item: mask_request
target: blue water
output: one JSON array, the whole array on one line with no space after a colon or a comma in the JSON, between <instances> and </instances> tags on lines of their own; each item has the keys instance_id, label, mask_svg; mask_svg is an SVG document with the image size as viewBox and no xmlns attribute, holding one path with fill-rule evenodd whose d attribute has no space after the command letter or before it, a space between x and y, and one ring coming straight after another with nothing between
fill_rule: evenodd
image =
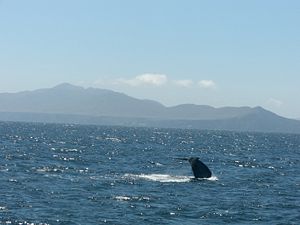
<instances>
[{"instance_id":1,"label":"blue water","mask_svg":"<svg viewBox=\"0 0 300 225\"><path fill-rule=\"evenodd\" d=\"M220 131L110 127L66 125L0 122L0 224L173 224L300 224L300 135L289 134L240 133ZM194 181L189 163L174 159L174 157L198 156L214 173L212 178Z\"/></svg>"}]
</instances>

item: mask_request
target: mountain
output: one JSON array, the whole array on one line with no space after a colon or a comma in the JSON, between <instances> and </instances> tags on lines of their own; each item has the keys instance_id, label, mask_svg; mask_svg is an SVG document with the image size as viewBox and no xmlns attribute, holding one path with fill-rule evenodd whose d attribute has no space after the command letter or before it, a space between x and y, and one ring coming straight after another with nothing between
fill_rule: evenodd
<instances>
[{"instance_id":1,"label":"mountain","mask_svg":"<svg viewBox=\"0 0 300 225\"><path fill-rule=\"evenodd\" d=\"M260 107L229 107L215 108L210 106L204 105L184 104L171 107L167 107L158 102L150 100L142 100L131 97L124 94L109 90L93 88L84 88L65 83L52 88L27 91L16 93L4 93L0 94L0 120L40 122L69 123L132 126L144 126L174 128L187 128L221 130L272 132L281 132L300 133L300 121L284 118L277 115Z\"/></svg>"},{"instance_id":2,"label":"mountain","mask_svg":"<svg viewBox=\"0 0 300 225\"><path fill-rule=\"evenodd\" d=\"M11 94L0 94L0 112L15 112L46 113L83 115L96 116L126 116L134 117L144 115L148 117L156 113L155 110L160 110L164 108L164 106L156 102L148 100L139 100L120 93L107 90L91 88L86 89L68 84L62 84L53 88L47 89L42 89L34 91L29 91Z\"/></svg>"}]
</instances>

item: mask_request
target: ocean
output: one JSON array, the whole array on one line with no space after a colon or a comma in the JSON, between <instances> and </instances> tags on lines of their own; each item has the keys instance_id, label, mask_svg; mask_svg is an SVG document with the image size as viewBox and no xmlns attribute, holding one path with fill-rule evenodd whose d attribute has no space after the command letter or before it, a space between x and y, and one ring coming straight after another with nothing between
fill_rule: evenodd
<instances>
[{"instance_id":1,"label":"ocean","mask_svg":"<svg viewBox=\"0 0 300 225\"><path fill-rule=\"evenodd\" d=\"M30 123L0 122L0 224L39 225L52 224L81 225L98 224L171 224L175 225L190 224L300 224L300 135L290 134L214 131L96 126ZM213 176L207 179L194 179L189 163L176 159L176 157L198 157L211 169Z\"/></svg>"}]
</instances>

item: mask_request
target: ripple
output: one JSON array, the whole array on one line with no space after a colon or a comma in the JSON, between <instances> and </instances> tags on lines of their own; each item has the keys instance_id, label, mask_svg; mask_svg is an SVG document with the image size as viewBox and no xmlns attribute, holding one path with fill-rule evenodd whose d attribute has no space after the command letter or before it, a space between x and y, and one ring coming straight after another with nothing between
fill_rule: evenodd
<instances>
[{"instance_id":1,"label":"ripple","mask_svg":"<svg viewBox=\"0 0 300 225\"><path fill-rule=\"evenodd\" d=\"M150 197L144 196L115 196L114 199L120 201L150 201Z\"/></svg>"}]
</instances>

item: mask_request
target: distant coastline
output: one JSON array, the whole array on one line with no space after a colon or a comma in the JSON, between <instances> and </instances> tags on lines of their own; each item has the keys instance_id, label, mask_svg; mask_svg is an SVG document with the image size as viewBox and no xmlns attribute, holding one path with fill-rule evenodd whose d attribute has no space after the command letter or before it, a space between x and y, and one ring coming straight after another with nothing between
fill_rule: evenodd
<instances>
[{"instance_id":1,"label":"distant coastline","mask_svg":"<svg viewBox=\"0 0 300 225\"><path fill-rule=\"evenodd\" d=\"M194 129L217 130L242 131L269 132L292 133L300 133L300 121L282 117L261 107L229 107L215 108L210 106L204 105L185 104L171 107L167 107L158 102L150 100L142 100L131 97L124 94L108 90L92 88L84 88L65 83L52 88L16 93L4 93L0 94L0 120L7 121L39 122L52 123L64 123L108 125L172 128Z\"/></svg>"}]
</instances>

